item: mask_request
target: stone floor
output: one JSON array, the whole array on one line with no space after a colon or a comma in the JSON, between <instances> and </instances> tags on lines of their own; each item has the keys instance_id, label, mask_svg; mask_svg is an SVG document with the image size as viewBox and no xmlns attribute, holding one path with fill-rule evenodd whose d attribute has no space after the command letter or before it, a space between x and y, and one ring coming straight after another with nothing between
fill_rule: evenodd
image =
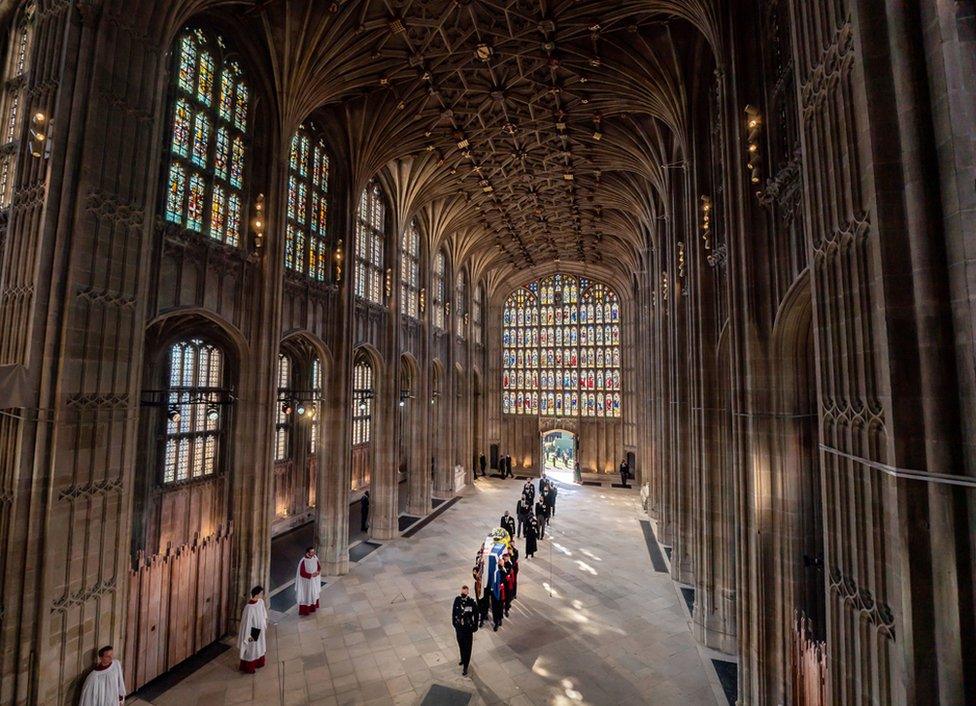
<instances>
[{"instance_id":1,"label":"stone floor","mask_svg":"<svg viewBox=\"0 0 976 706\"><path fill-rule=\"evenodd\" d=\"M322 590L322 608L315 617L299 619L295 611L272 615L267 666L256 677L238 674L236 649L229 650L151 702L158 706L217 706L223 704L608 704L678 704L688 706L717 703L713 684L689 631L684 611L667 574L653 573L638 518L639 503L636 491L568 486L560 491L555 520L535 559L522 559L518 599L500 631L485 629L476 632L470 677L461 677L450 614L451 604L461 582L467 582L477 547L505 509L513 510L522 481L482 479L465 491L463 499L412 537L388 543ZM443 688L464 691L451 697ZM137 698L126 703L148 703Z\"/></svg>"}]
</instances>

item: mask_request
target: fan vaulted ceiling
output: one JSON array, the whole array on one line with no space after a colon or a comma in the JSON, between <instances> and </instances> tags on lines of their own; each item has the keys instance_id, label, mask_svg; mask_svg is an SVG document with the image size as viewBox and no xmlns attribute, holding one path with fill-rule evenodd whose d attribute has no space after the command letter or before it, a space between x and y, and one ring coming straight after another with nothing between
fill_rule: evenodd
<instances>
[{"instance_id":1,"label":"fan vaulted ceiling","mask_svg":"<svg viewBox=\"0 0 976 706\"><path fill-rule=\"evenodd\" d=\"M260 17L274 62L282 120L296 124L317 110L343 112L341 142L349 146L357 185L379 172L392 192L399 217L420 217L432 242L447 242L457 258L471 257L482 271L537 268L555 260L601 263L622 273L638 267L639 253L666 212L669 166L683 161L683 139L688 112L685 88L697 73L708 72L699 82L710 82L709 45L714 46L714 0L559 0L553 3L536 0L355 0L346 3L311 0L258 0L246 15ZM201 1L180 0L200 10Z\"/></svg>"}]
</instances>

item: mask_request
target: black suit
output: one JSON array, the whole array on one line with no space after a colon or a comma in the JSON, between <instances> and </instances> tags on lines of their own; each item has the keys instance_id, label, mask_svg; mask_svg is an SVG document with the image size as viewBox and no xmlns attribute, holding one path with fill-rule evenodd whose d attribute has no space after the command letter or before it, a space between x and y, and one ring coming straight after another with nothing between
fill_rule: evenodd
<instances>
[{"instance_id":1,"label":"black suit","mask_svg":"<svg viewBox=\"0 0 976 706\"><path fill-rule=\"evenodd\" d=\"M510 516L503 516L500 521L500 527L508 531L511 537L516 537L516 526L515 521L513 517L509 515Z\"/></svg>"}]
</instances>

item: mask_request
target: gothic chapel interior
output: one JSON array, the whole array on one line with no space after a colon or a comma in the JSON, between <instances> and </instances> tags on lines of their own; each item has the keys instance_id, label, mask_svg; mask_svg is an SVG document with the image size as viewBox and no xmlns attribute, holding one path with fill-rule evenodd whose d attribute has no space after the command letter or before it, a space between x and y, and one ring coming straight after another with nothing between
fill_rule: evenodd
<instances>
[{"instance_id":1,"label":"gothic chapel interior","mask_svg":"<svg viewBox=\"0 0 976 706\"><path fill-rule=\"evenodd\" d=\"M136 704L142 688L234 634L251 586L275 586L275 542L304 531L317 549L328 594L355 586L355 546L375 548L377 565L411 542L447 541L434 523L411 541L406 525L473 511L501 485L499 463L509 455L518 477L537 478L555 453L570 479L555 531L590 518L582 493L626 499L626 531L608 514L599 533L627 536L647 578L692 596L679 630L691 646L735 665L730 702L744 704L976 704L976 5L971 0L0 0L3 45L0 127L0 704L75 704L99 646L113 644ZM471 562L440 557L457 576L431 601L442 616ZM667 556L666 574L653 572L640 527ZM633 492L612 488L623 460L634 480ZM495 478L476 478L482 455ZM659 659L637 651L637 667Z\"/></svg>"}]
</instances>

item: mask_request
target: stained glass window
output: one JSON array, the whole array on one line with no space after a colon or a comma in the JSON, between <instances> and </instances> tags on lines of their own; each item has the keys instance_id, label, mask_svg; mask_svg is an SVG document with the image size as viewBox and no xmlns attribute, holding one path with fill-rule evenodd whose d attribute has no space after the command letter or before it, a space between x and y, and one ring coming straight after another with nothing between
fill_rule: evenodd
<instances>
[{"instance_id":1,"label":"stained glass window","mask_svg":"<svg viewBox=\"0 0 976 706\"><path fill-rule=\"evenodd\" d=\"M556 274L534 282L513 292L506 300L502 316L502 412L507 414L617 418L621 414L620 304L618 296L605 284L565 274Z\"/></svg>"},{"instance_id":2,"label":"stained glass window","mask_svg":"<svg viewBox=\"0 0 976 706\"><path fill-rule=\"evenodd\" d=\"M371 364L365 354L359 354L356 359L354 366L353 381L353 446L361 445L369 443L371 438L371 423L373 399L373 372Z\"/></svg>"},{"instance_id":3,"label":"stained glass window","mask_svg":"<svg viewBox=\"0 0 976 706\"><path fill-rule=\"evenodd\" d=\"M224 413L221 405L224 376L223 353L215 346L200 339L190 339L178 342L170 348L168 378L166 393L166 418L164 436L164 458L162 476L162 483L178 482L214 474L218 469L218 456Z\"/></svg>"},{"instance_id":4,"label":"stained glass window","mask_svg":"<svg viewBox=\"0 0 976 706\"><path fill-rule=\"evenodd\" d=\"M23 6L15 19L10 32L4 75L2 99L0 103L0 183L0 208L5 209L10 206L12 199L18 153L25 111L27 74L29 70L30 54L33 38L36 9L34 2L29 2Z\"/></svg>"},{"instance_id":5,"label":"stained glass window","mask_svg":"<svg viewBox=\"0 0 976 706\"><path fill-rule=\"evenodd\" d=\"M249 105L248 90L238 63L228 56L222 38L199 29L187 28L179 35L175 44L174 68L176 78L171 97L170 128L165 174L164 216L166 220L225 244L236 246L241 242L242 210L246 151L245 147Z\"/></svg>"},{"instance_id":6,"label":"stained glass window","mask_svg":"<svg viewBox=\"0 0 976 706\"><path fill-rule=\"evenodd\" d=\"M432 290L432 314L434 327L440 330L444 330L446 319L445 313L446 303L446 287L445 283L446 271L446 258L443 252L438 252L434 258L433 267Z\"/></svg>"},{"instance_id":7,"label":"stained glass window","mask_svg":"<svg viewBox=\"0 0 976 706\"><path fill-rule=\"evenodd\" d=\"M385 228L385 206L382 192L378 184L372 183L362 192L356 222L356 267L355 294L359 297L377 304L384 304L382 283L383 279Z\"/></svg>"},{"instance_id":8,"label":"stained glass window","mask_svg":"<svg viewBox=\"0 0 976 706\"><path fill-rule=\"evenodd\" d=\"M290 154L285 249L285 264L287 268L305 275L316 281L325 281L328 270L327 221L328 213L329 159L325 143L310 124L299 129L292 137Z\"/></svg>"},{"instance_id":9,"label":"stained glass window","mask_svg":"<svg viewBox=\"0 0 976 706\"><path fill-rule=\"evenodd\" d=\"M419 318L419 283L420 237L416 222L412 221L402 235L400 253L400 312L414 318Z\"/></svg>"},{"instance_id":10,"label":"stained glass window","mask_svg":"<svg viewBox=\"0 0 976 706\"><path fill-rule=\"evenodd\" d=\"M286 461L290 456L292 421L292 415L284 405L290 394L292 369L291 360L287 355L279 354L278 358L277 377L278 395L281 402L278 406L275 433L275 461Z\"/></svg>"},{"instance_id":11,"label":"stained glass window","mask_svg":"<svg viewBox=\"0 0 976 706\"><path fill-rule=\"evenodd\" d=\"M463 339L465 336L464 328L465 324L464 320L466 311L466 280L463 271L459 270L456 275L455 281L454 312L455 327L456 335Z\"/></svg>"},{"instance_id":12,"label":"stained glass window","mask_svg":"<svg viewBox=\"0 0 976 706\"><path fill-rule=\"evenodd\" d=\"M483 287L479 284L475 289L472 304L472 331L474 342L479 345L483 345Z\"/></svg>"}]
</instances>

